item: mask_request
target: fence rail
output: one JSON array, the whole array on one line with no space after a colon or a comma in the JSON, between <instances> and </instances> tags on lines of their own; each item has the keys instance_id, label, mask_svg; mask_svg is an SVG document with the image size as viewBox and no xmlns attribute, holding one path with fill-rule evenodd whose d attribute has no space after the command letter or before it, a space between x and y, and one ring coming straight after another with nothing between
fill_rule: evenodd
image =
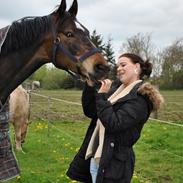
<instances>
[{"instance_id":1,"label":"fence rail","mask_svg":"<svg viewBox=\"0 0 183 183\"><path fill-rule=\"evenodd\" d=\"M51 113L59 114L59 112L55 112L51 110L50 105L53 103L50 101L54 100L52 101L62 102L73 105L81 106L81 103L68 101L69 100L60 99L53 97L47 96L42 94L34 93L36 92L31 92L31 94L47 99L47 102L40 102L41 104L45 104L48 103L46 104L50 107L47 107L47 109L49 108L48 112L49 111ZM173 121L159 120L161 119L152 118L148 118L151 120L166 124L167 124L179 127L183 127L183 125L181 124L179 124ZM40 106L41 107L42 107L39 103L39 102L31 102L31 104L35 104ZM183 112L181 111L173 111L172 113L179 112ZM171 112L165 112L170 114L171 114Z\"/></svg>"}]
</instances>

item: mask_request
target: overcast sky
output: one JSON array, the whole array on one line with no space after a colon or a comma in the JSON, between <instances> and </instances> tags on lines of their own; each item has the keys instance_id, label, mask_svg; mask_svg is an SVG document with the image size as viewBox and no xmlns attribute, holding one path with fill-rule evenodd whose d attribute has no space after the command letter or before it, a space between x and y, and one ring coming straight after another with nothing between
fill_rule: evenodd
<instances>
[{"instance_id":1,"label":"overcast sky","mask_svg":"<svg viewBox=\"0 0 183 183\"><path fill-rule=\"evenodd\" d=\"M115 50L116 55L119 54L119 51L122 44L126 39L140 32L145 34L146 33L151 33L153 42L156 46L161 48L167 46L176 39L183 38L183 0L123 0L78 0L79 8L77 17L79 21L83 24L92 32L95 28L98 33L103 35L105 41L110 35L113 40L113 46ZM52 12L56 5L60 4L60 0L33 0L29 1L21 0L1 0L0 5L0 28L1 28L9 24L13 21L21 18L27 16L39 16L46 15ZM69 8L73 0L67 0L68 9Z\"/></svg>"}]
</instances>

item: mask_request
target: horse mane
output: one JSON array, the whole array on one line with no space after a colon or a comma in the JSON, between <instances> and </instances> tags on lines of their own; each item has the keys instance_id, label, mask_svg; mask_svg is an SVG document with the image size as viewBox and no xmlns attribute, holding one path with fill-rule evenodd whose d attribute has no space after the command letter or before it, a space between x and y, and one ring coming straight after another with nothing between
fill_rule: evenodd
<instances>
[{"instance_id":1,"label":"horse mane","mask_svg":"<svg viewBox=\"0 0 183 183\"><path fill-rule=\"evenodd\" d=\"M29 46L36 41L42 37L44 33L45 33L51 29L50 16L44 16L42 17L26 17L12 23L7 34L7 36L1 50L1 56L2 56L22 48L25 48Z\"/></svg>"}]
</instances>

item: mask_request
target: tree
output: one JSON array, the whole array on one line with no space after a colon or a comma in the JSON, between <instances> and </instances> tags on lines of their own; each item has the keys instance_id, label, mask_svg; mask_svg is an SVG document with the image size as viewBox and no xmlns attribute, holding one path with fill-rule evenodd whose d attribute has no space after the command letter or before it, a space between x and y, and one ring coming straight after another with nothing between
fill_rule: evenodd
<instances>
[{"instance_id":1,"label":"tree","mask_svg":"<svg viewBox=\"0 0 183 183\"><path fill-rule=\"evenodd\" d=\"M126 42L122 44L122 46L121 50L124 52L128 52L136 54L140 56L145 60L149 60L153 65L152 75L152 79L155 84L157 84L159 83L159 79L161 75L162 70L162 66L161 51L156 48L153 44L152 41L151 34L146 33L146 34L139 33L129 38L127 38Z\"/></svg>"},{"instance_id":2,"label":"tree","mask_svg":"<svg viewBox=\"0 0 183 183\"><path fill-rule=\"evenodd\" d=\"M103 38L99 33L98 35L95 29L92 33L91 38L92 42L94 43L97 48L99 48L103 53L105 49L105 44L103 42Z\"/></svg>"},{"instance_id":3,"label":"tree","mask_svg":"<svg viewBox=\"0 0 183 183\"><path fill-rule=\"evenodd\" d=\"M104 55L106 58L111 67L110 71L109 76L111 79L115 79L116 77L116 68L115 59L114 52L112 46L112 38L110 37L108 37L108 40L105 46L104 51Z\"/></svg>"},{"instance_id":4,"label":"tree","mask_svg":"<svg viewBox=\"0 0 183 183\"><path fill-rule=\"evenodd\" d=\"M42 86L44 78L47 74L48 69L48 65L46 65L48 64L44 65L35 72L30 76L29 77L29 78L25 80L25 82L23 84L25 88L30 89L32 88L32 82L35 81L35 80L40 82L42 88Z\"/></svg>"},{"instance_id":5,"label":"tree","mask_svg":"<svg viewBox=\"0 0 183 183\"><path fill-rule=\"evenodd\" d=\"M66 78L67 80L68 75L65 71L57 69L58 68L52 67L50 68L49 69L48 67L47 72L43 79L42 84L43 88L50 89L56 89L63 88L63 83Z\"/></svg>"},{"instance_id":6,"label":"tree","mask_svg":"<svg viewBox=\"0 0 183 183\"><path fill-rule=\"evenodd\" d=\"M182 80L183 72L183 40L181 39L178 40L174 41L171 45L165 48L162 54L163 65L162 68L163 88L183 88L183 78Z\"/></svg>"},{"instance_id":7,"label":"tree","mask_svg":"<svg viewBox=\"0 0 183 183\"><path fill-rule=\"evenodd\" d=\"M114 52L112 46L112 38L110 37L108 37L107 43L104 43L103 38L101 35L96 32L96 31L95 29L92 33L91 38L92 41L95 45L97 47L102 51L104 56L108 62L111 66L111 70L110 74L112 78L114 78L115 72L115 59Z\"/></svg>"},{"instance_id":8,"label":"tree","mask_svg":"<svg viewBox=\"0 0 183 183\"><path fill-rule=\"evenodd\" d=\"M114 52L112 46L112 39L113 38L109 37L107 43L104 48L104 54L110 64L115 65L115 59Z\"/></svg>"},{"instance_id":9,"label":"tree","mask_svg":"<svg viewBox=\"0 0 183 183\"><path fill-rule=\"evenodd\" d=\"M109 37L107 43L104 43L103 38L101 35L96 32L96 31L95 29L92 33L91 38L92 42L96 45L95 46L101 50L108 61L110 63L113 65L115 64L115 60L114 53L112 46L112 39L113 38Z\"/></svg>"},{"instance_id":10,"label":"tree","mask_svg":"<svg viewBox=\"0 0 183 183\"><path fill-rule=\"evenodd\" d=\"M183 71L181 70L178 71L173 74L172 83L172 88L177 89L183 89Z\"/></svg>"},{"instance_id":11,"label":"tree","mask_svg":"<svg viewBox=\"0 0 183 183\"><path fill-rule=\"evenodd\" d=\"M129 38L127 38L126 42L122 44L122 49L123 53L125 49L126 53L127 52L133 53L138 55L142 57L143 59L148 60L146 59L151 59L153 57L153 53L154 49L151 39L151 34L145 34L139 33Z\"/></svg>"},{"instance_id":12,"label":"tree","mask_svg":"<svg viewBox=\"0 0 183 183\"><path fill-rule=\"evenodd\" d=\"M36 71L36 72L31 75L32 76L28 78L32 80L37 80L41 82L41 84L44 78L47 73L48 67L47 65L43 65L43 66Z\"/></svg>"}]
</instances>

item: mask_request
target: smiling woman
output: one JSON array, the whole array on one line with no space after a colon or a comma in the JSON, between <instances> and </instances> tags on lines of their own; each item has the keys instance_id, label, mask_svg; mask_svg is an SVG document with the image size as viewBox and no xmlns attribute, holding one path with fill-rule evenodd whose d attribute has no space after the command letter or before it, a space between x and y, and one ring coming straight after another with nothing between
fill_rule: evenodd
<instances>
[{"instance_id":1,"label":"smiling woman","mask_svg":"<svg viewBox=\"0 0 183 183\"><path fill-rule=\"evenodd\" d=\"M143 82L145 76L149 77L151 73L152 67L151 63L147 61L143 61L142 58L137 55L129 53L125 53L119 57L117 65L117 71L120 82L118 86L113 84L111 80L107 79L101 81L101 87L97 92L91 81L87 82L83 91L82 100L83 111L87 117L92 119L81 147L69 167L67 174L71 179L77 180L82 182L103 183L130 183L132 178L135 162L135 157L133 149L133 145L139 140L142 129L149 117L152 110L158 109L163 101L163 99L158 90L153 87L150 83Z\"/></svg>"},{"instance_id":2,"label":"smiling woman","mask_svg":"<svg viewBox=\"0 0 183 183\"><path fill-rule=\"evenodd\" d=\"M2 116L6 116L8 108L4 108L8 97L12 91L35 71L44 64L51 62L57 67L84 78L90 79L94 82L102 78L105 78L109 68L106 61L98 48L96 48L89 38L89 32L76 18L78 7L77 0L74 0L73 3L68 11L66 11L66 4L65 0L62 0L61 3L56 10L47 16L39 17L26 17L14 22L8 29L8 31L3 38L3 44L1 45L0 62L0 111ZM0 120L0 135L1 139L0 144L1 164L0 175L0 181L11 178L18 174L17 166L14 160L8 135L9 128L6 119L6 121ZM13 165L15 171L11 171Z\"/></svg>"}]
</instances>

